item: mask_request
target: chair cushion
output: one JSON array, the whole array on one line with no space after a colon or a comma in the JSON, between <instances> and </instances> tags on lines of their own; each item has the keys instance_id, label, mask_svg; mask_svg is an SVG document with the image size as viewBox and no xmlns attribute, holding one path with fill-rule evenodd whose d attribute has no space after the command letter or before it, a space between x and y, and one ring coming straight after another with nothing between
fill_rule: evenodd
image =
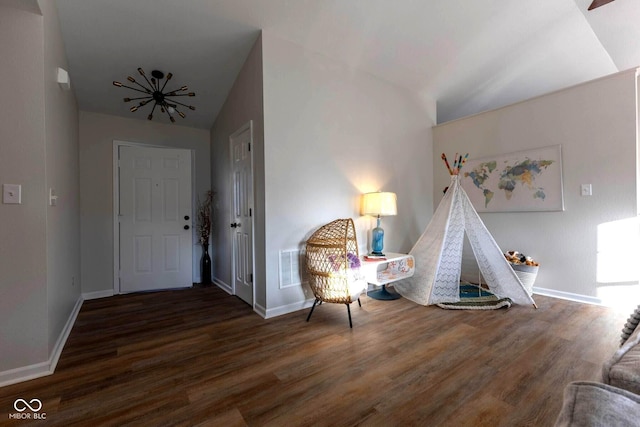
<instances>
[{"instance_id":1,"label":"chair cushion","mask_svg":"<svg viewBox=\"0 0 640 427\"><path fill-rule=\"evenodd\" d=\"M555 423L555 427L575 426L586 427L637 426L640 419L640 396L618 388L595 382L571 382L565 389L562 409Z\"/></svg>"},{"instance_id":2,"label":"chair cushion","mask_svg":"<svg viewBox=\"0 0 640 427\"><path fill-rule=\"evenodd\" d=\"M352 302L357 300L361 295L364 291L365 293L368 288L368 284L362 276L358 276L350 280L348 284L349 290L349 294Z\"/></svg>"}]
</instances>

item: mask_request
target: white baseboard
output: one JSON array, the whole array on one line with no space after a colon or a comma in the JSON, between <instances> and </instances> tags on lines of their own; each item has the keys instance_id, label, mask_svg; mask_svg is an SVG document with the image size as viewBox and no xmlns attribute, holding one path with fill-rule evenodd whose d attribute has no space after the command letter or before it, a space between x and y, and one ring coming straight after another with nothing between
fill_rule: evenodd
<instances>
[{"instance_id":1,"label":"white baseboard","mask_svg":"<svg viewBox=\"0 0 640 427\"><path fill-rule=\"evenodd\" d=\"M212 282L220 288L226 292L231 295L233 294L232 287L217 278L213 278Z\"/></svg>"},{"instance_id":2,"label":"white baseboard","mask_svg":"<svg viewBox=\"0 0 640 427\"><path fill-rule=\"evenodd\" d=\"M77 317L81 309L84 300L82 296L80 296L77 301L64 327L59 336L51 356L50 357L51 373L54 372L64 347L74 325Z\"/></svg>"},{"instance_id":3,"label":"white baseboard","mask_svg":"<svg viewBox=\"0 0 640 427\"><path fill-rule=\"evenodd\" d=\"M265 314L263 317L267 319L270 318L290 313L311 307L313 304L314 298L305 300L265 310Z\"/></svg>"},{"instance_id":4,"label":"white baseboard","mask_svg":"<svg viewBox=\"0 0 640 427\"><path fill-rule=\"evenodd\" d=\"M213 283L228 294L233 296L233 291L231 286L225 283L217 278L213 278L212 281ZM264 318L266 318L266 309L260 305L259 304L255 304L254 308L254 312L255 312L259 315Z\"/></svg>"},{"instance_id":5,"label":"white baseboard","mask_svg":"<svg viewBox=\"0 0 640 427\"><path fill-rule=\"evenodd\" d=\"M106 297L110 297L114 295L114 293L113 289L109 289L111 290L106 290L90 292L82 294L82 298L85 300L90 300L102 298Z\"/></svg>"},{"instance_id":6,"label":"white baseboard","mask_svg":"<svg viewBox=\"0 0 640 427\"><path fill-rule=\"evenodd\" d=\"M603 305L603 301L599 298L566 292L543 288L533 287L533 293L536 294L546 296L578 302L583 303L597 305Z\"/></svg>"},{"instance_id":7,"label":"white baseboard","mask_svg":"<svg viewBox=\"0 0 640 427\"><path fill-rule=\"evenodd\" d=\"M263 318L266 318L267 312L266 308L261 305L257 304L255 304L254 308L254 312L255 312Z\"/></svg>"},{"instance_id":8,"label":"white baseboard","mask_svg":"<svg viewBox=\"0 0 640 427\"><path fill-rule=\"evenodd\" d=\"M81 295L77 301L58 338L50 356L48 361L17 368L2 372L0 372L0 387L22 382L52 374L55 370L61 354L81 308L84 299Z\"/></svg>"},{"instance_id":9,"label":"white baseboard","mask_svg":"<svg viewBox=\"0 0 640 427\"><path fill-rule=\"evenodd\" d=\"M54 372L50 368L50 362L46 361L1 372L0 373L0 387L6 386L50 375Z\"/></svg>"},{"instance_id":10,"label":"white baseboard","mask_svg":"<svg viewBox=\"0 0 640 427\"><path fill-rule=\"evenodd\" d=\"M548 289L533 287L533 293L535 294L573 301L576 302L597 305L603 305L602 299L583 295ZM266 319L286 314L307 308L310 308L313 304L314 299L308 299L306 300L290 304L269 309L265 309L264 307L259 307L261 311L258 311L258 307L256 306L256 312Z\"/></svg>"}]
</instances>

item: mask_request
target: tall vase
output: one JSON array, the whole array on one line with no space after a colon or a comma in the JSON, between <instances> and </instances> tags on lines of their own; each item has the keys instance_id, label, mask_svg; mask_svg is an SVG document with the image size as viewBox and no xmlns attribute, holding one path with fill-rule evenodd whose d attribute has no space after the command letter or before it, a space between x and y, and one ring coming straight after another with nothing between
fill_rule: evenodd
<instances>
[{"instance_id":1,"label":"tall vase","mask_svg":"<svg viewBox=\"0 0 640 427\"><path fill-rule=\"evenodd\" d=\"M201 284L211 284L211 259L208 252L208 243L203 243L203 251L201 263Z\"/></svg>"}]
</instances>

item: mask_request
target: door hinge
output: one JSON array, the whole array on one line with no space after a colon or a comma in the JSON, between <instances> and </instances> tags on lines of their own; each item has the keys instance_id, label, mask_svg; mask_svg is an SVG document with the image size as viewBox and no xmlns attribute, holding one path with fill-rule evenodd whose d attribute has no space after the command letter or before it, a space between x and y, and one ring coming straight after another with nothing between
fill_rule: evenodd
<instances>
[{"instance_id":1,"label":"door hinge","mask_svg":"<svg viewBox=\"0 0 640 427\"><path fill-rule=\"evenodd\" d=\"M249 275L249 282L252 283L253 283L253 275L251 272Z\"/></svg>"},{"instance_id":2,"label":"door hinge","mask_svg":"<svg viewBox=\"0 0 640 427\"><path fill-rule=\"evenodd\" d=\"M251 218L252 214L252 208L249 208L249 215Z\"/></svg>"},{"instance_id":3,"label":"door hinge","mask_svg":"<svg viewBox=\"0 0 640 427\"><path fill-rule=\"evenodd\" d=\"M251 143L248 143L248 151L251 151Z\"/></svg>"}]
</instances>

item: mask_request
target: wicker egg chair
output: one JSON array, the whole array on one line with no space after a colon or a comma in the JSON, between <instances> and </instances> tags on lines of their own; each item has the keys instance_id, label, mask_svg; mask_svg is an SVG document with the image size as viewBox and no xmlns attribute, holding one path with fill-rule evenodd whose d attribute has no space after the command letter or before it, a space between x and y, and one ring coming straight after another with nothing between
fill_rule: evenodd
<instances>
[{"instance_id":1,"label":"wicker egg chair","mask_svg":"<svg viewBox=\"0 0 640 427\"><path fill-rule=\"evenodd\" d=\"M352 327L350 304L357 300L361 307L359 297L367 288L367 283L359 272L360 262L354 222L350 219L337 219L323 226L313 233L306 243L306 250L305 259L310 285L316 299L307 318L308 322L316 306L326 302L331 303L346 304L350 327Z\"/></svg>"}]
</instances>

